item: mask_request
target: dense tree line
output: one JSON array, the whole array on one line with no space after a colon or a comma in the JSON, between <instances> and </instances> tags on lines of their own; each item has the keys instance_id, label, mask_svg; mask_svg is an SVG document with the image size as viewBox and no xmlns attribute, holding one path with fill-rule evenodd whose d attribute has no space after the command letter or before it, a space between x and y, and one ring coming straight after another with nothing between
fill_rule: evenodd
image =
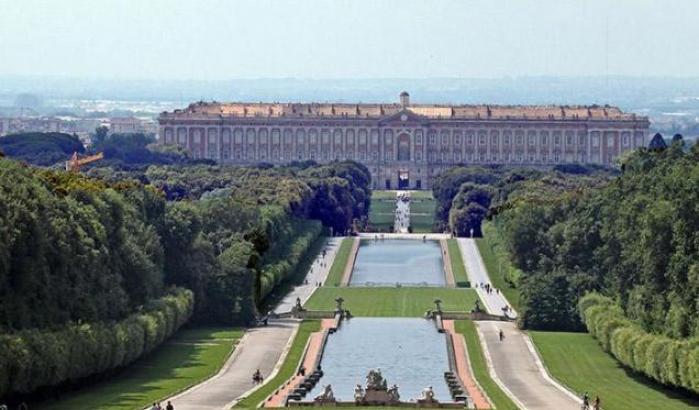
<instances>
[{"instance_id":1,"label":"dense tree line","mask_svg":"<svg viewBox=\"0 0 699 410\"><path fill-rule=\"evenodd\" d=\"M334 232L342 233L351 228L355 219L360 220L367 215L371 195L370 184L370 174L365 166L351 161L342 161L324 165L304 164L296 164L286 167L237 167L214 165L200 165L184 167L168 166L150 166L145 173L131 176L148 182L164 192L168 200L193 200L215 195L229 195L252 198L260 205L278 205L296 217L318 219L326 226L334 228Z\"/></svg>"},{"instance_id":2,"label":"dense tree line","mask_svg":"<svg viewBox=\"0 0 699 410\"><path fill-rule=\"evenodd\" d=\"M3 151L5 155L35 165L48 166L68 160L74 152L83 153L85 150L83 145L77 136L63 133L49 133L31 132L14 134L0 138L0 151Z\"/></svg>"},{"instance_id":3,"label":"dense tree line","mask_svg":"<svg viewBox=\"0 0 699 410\"><path fill-rule=\"evenodd\" d=\"M193 160L185 150L176 146L157 145L154 135L141 133L105 133L103 127L99 127L93 137L93 144L90 148L90 152L104 152L104 161L96 166L112 166L125 169L138 168L154 164L161 164L214 163L210 160Z\"/></svg>"},{"instance_id":4,"label":"dense tree line","mask_svg":"<svg viewBox=\"0 0 699 410\"><path fill-rule=\"evenodd\" d=\"M529 168L514 168L494 165L489 167L467 166L454 167L438 175L433 182L433 193L437 202L436 215L438 230L454 232L457 236L469 236L472 229L474 236L482 236L482 222L487 218L491 218L504 210L524 201L535 200L548 200L551 194L569 191L582 186L594 186L607 179L613 172L599 167L570 164L556 166L548 170L540 170Z\"/></svg>"},{"instance_id":5,"label":"dense tree line","mask_svg":"<svg viewBox=\"0 0 699 410\"><path fill-rule=\"evenodd\" d=\"M125 183L113 187L66 172L45 171L22 166L14 161L0 160L0 190L3 199L0 203L0 300L0 329L4 331L58 325L73 321L115 320L124 317L136 307L160 295L163 288L162 272L163 254L157 231L160 218L165 208L165 202L154 190L144 189Z\"/></svg>"},{"instance_id":6,"label":"dense tree line","mask_svg":"<svg viewBox=\"0 0 699 410\"><path fill-rule=\"evenodd\" d=\"M643 149L630 156L623 165L624 174L601 188L569 190L560 195L550 194L546 200L527 200L499 215L499 227L515 264L525 272L521 285L523 323L526 327L557 329L582 329L582 324L576 310L577 299L589 291L597 290L614 298L626 315L646 331L663 334L678 339L699 335L699 305L696 297L699 293L699 185L699 148L686 152L679 141L664 151L654 152ZM547 304L552 298L557 301L555 305Z\"/></svg>"},{"instance_id":7,"label":"dense tree line","mask_svg":"<svg viewBox=\"0 0 699 410\"><path fill-rule=\"evenodd\" d=\"M28 343L33 350L54 340L58 350L49 350L35 363L13 355L8 374L19 373L37 381L7 385L5 392L26 393L38 386L51 385L126 364L138 355L122 360L112 357L79 361L79 370L62 368L65 350L76 343L74 338L86 336L75 329L99 329L100 352L121 352L122 348L141 353L149 352L153 346L141 349L129 342L124 348L109 330L115 323L132 322L131 316L149 309L171 285L187 289L188 311L193 311L192 323L251 324L273 290L295 275L321 243L323 231L347 232L355 221L365 218L370 195L368 170L353 162L274 168L238 168L200 165L151 167L147 170L92 169L89 176L29 167L8 159L0 159L0 301L0 335L13 343ZM155 346L171 333L170 319L162 331L159 320L152 330L163 336L154 339ZM179 183L176 196L168 188ZM78 345L89 351L91 345ZM86 344L95 338L88 335Z\"/></svg>"},{"instance_id":8,"label":"dense tree line","mask_svg":"<svg viewBox=\"0 0 699 410\"><path fill-rule=\"evenodd\" d=\"M604 350L610 353L621 363L639 373L643 374L660 383L685 389L699 394L699 337L688 339L674 339L664 335L651 333L645 330L637 323L627 318L624 312L614 300L596 293L590 293L579 301L579 312L588 330L600 343Z\"/></svg>"}]
</instances>

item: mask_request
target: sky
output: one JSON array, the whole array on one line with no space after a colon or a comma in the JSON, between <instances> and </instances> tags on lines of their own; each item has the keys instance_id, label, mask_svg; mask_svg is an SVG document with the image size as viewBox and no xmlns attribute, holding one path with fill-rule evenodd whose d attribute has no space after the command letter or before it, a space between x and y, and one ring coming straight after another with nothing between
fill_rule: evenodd
<instances>
[{"instance_id":1,"label":"sky","mask_svg":"<svg viewBox=\"0 0 699 410\"><path fill-rule=\"evenodd\" d=\"M455 1L307 0L251 1L195 0L0 0L0 75L31 75L90 78L218 80L248 78L287 78L330 79L370 78L490 78L532 76L699 76L699 0L461 0Z\"/></svg>"}]
</instances>

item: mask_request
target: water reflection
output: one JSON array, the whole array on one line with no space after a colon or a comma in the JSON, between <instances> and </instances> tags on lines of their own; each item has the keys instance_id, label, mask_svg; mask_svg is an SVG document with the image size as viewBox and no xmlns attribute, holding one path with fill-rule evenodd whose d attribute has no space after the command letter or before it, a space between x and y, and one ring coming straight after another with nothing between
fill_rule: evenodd
<instances>
[{"instance_id":1,"label":"water reflection","mask_svg":"<svg viewBox=\"0 0 699 410\"><path fill-rule=\"evenodd\" d=\"M338 331L329 337L321 364L325 374L318 384L307 397L311 399L320 393L324 385L331 384L336 398L343 401L352 401L354 388L358 383L364 386L367 373L371 368L380 368L389 385L398 384L402 402L418 398L423 388L433 386L436 399L449 402L451 398L443 376L444 371L449 371L445 336L437 332L433 323L428 320L416 318L355 318L344 322Z\"/></svg>"},{"instance_id":2,"label":"water reflection","mask_svg":"<svg viewBox=\"0 0 699 410\"><path fill-rule=\"evenodd\" d=\"M398 285L415 286L446 286L441 250L437 241L402 240L395 239L378 241L370 240L362 240L354 267L350 286L394 286Z\"/></svg>"}]
</instances>

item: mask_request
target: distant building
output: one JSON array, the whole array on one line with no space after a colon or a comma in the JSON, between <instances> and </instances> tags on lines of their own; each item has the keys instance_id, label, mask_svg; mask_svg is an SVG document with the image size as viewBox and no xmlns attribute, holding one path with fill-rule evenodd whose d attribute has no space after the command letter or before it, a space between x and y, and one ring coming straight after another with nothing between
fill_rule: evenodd
<instances>
[{"instance_id":1,"label":"distant building","mask_svg":"<svg viewBox=\"0 0 699 410\"><path fill-rule=\"evenodd\" d=\"M111 118L109 121L109 125L110 133L116 133L120 134L129 133L141 133L145 132L144 122L138 118L130 117L123 118L119 117L120 118Z\"/></svg>"},{"instance_id":2,"label":"distant building","mask_svg":"<svg viewBox=\"0 0 699 410\"><path fill-rule=\"evenodd\" d=\"M0 136L17 133L26 132L64 132L64 122L57 118L49 117L10 117L8 118L0 118Z\"/></svg>"},{"instance_id":3,"label":"distant building","mask_svg":"<svg viewBox=\"0 0 699 410\"><path fill-rule=\"evenodd\" d=\"M543 166L567 163L611 165L623 152L646 145L650 125L647 117L623 112L619 108L607 106L521 106L411 104L408 92L402 92L398 104L297 103L238 103L200 102L191 104L185 109L162 113L159 118L160 143L184 146L196 158L208 158L229 164L250 165L261 162L281 164L296 160L314 160L321 163L337 160L351 159L366 164L372 175L374 188L430 188L432 177L455 164L502 164L522 166Z\"/></svg>"}]
</instances>

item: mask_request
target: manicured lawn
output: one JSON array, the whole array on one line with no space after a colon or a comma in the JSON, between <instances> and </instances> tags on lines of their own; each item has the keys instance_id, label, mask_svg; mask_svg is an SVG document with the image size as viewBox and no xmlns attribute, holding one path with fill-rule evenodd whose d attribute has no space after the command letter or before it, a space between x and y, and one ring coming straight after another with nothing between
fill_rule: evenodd
<instances>
[{"instance_id":1,"label":"manicured lawn","mask_svg":"<svg viewBox=\"0 0 699 410\"><path fill-rule=\"evenodd\" d=\"M436 207L436 201L432 199L426 199L422 200L411 200L410 207L411 213L424 214L428 214L433 215Z\"/></svg>"},{"instance_id":2,"label":"manicured lawn","mask_svg":"<svg viewBox=\"0 0 699 410\"><path fill-rule=\"evenodd\" d=\"M456 239L447 239L447 243L452 269L457 287L470 287L469 281L465 267L460 250Z\"/></svg>"},{"instance_id":3,"label":"manicured lawn","mask_svg":"<svg viewBox=\"0 0 699 410\"><path fill-rule=\"evenodd\" d=\"M410 204L410 222L414 233L421 233L432 232L436 203L432 198L432 194L431 191L422 191L424 194L418 197L412 196L413 199Z\"/></svg>"},{"instance_id":4,"label":"manicured lawn","mask_svg":"<svg viewBox=\"0 0 699 410\"><path fill-rule=\"evenodd\" d=\"M476 243L492 283L495 287L501 290L509 302L515 310L519 310L519 290L505 280L506 270L510 270L510 276L516 278L519 276L519 271L512 267L505 254L490 246L489 242L484 238L477 238Z\"/></svg>"},{"instance_id":5,"label":"manicured lawn","mask_svg":"<svg viewBox=\"0 0 699 410\"><path fill-rule=\"evenodd\" d=\"M378 199L391 199L395 200L396 198L396 192L394 191L380 190L373 190L371 196L371 200Z\"/></svg>"},{"instance_id":6,"label":"manicured lawn","mask_svg":"<svg viewBox=\"0 0 699 410\"><path fill-rule=\"evenodd\" d=\"M414 233L430 233L433 231L434 217L433 215L417 215L411 214L410 219L410 224Z\"/></svg>"},{"instance_id":7,"label":"manicured lawn","mask_svg":"<svg viewBox=\"0 0 699 410\"><path fill-rule=\"evenodd\" d=\"M517 409L517 407L499 387L490 376L485 357L482 351L477 332L474 323L469 320L461 320L455 322L455 327L456 331L464 335L467 347L469 358L473 372L473 375L484 390L494 406L499 410L506 410Z\"/></svg>"},{"instance_id":8,"label":"manicured lawn","mask_svg":"<svg viewBox=\"0 0 699 410\"><path fill-rule=\"evenodd\" d=\"M395 203L395 193L392 193L392 197L383 199L372 196L369 214L369 223L373 228L374 230L384 232L391 231L394 225L396 204ZM378 191L382 193L387 191Z\"/></svg>"},{"instance_id":9,"label":"manicured lawn","mask_svg":"<svg viewBox=\"0 0 699 410\"><path fill-rule=\"evenodd\" d=\"M345 238L340 245L329 273L325 281L324 286L339 286L351 251L354 240L354 238Z\"/></svg>"},{"instance_id":10,"label":"manicured lawn","mask_svg":"<svg viewBox=\"0 0 699 410\"><path fill-rule=\"evenodd\" d=\"M418 191L413 191L410 193L411 199L433 199L433 192L430 190L420 190Z\"/></svg>"},{"instance_id":11,"label":"manicured lawn","mask_svg":"<svg viewBox=\"0 0 699 410\"><path fill-rule=\"evenodd\" d=\"M295 374L298 365L304 352L305 347L310 334L320 330L320 321L316 320L308 320L301 323L287 356L282 366L276 376L262 387L236 405L235 408L254 408Z\"/></svg>"},{"instance_id":12,"label":"manicured lawn","mask_svg":"<svg viewBox=\"0 0 699 410\"><path fill-rule=\"evenodd\" d=\"M125 410L141 409L154 402L163 399L204 380L217 373L233 350L234 344L242 335L242 331L237 329L214 327L182 329L170 340L150 355L126 368L116 376L64 396L58 401L33 404L31 409L53 410L94 409Z\"/></svg>"},{"instance_id":13,"label":"manicured lawn","mask_svg":"<svg viewBox=\"0 0 699 410\"><path fill-rule=\"evenodd\" d=\"M623 368L614 358L603 351L596 340L587 333L543 332L529 332L546 366L554 377L581 395L585 390L593 397L598 394L602 401L603 410L686 410L699 408L699 399L691 400L650 381Z\"/></svg>"},{"instance_id":14,"label":"manicured lawn","mask_svg":"<svg viewBox=\"0 0 699 410\"><path fill-rule=\"evenodd\" d=\"M306 302L305 307L312 310L333 310L335 306L335 299L341 296L344 300L344 307L349 310L355 316L390 317L422 317L427 309L434 309L434 300L438 298L442 300L442 309L449 311L464 311L471 310L474 306L477 296L475 291L471 289L429 288L412 288L408 287L396 288L373 288L351 287L337 288L323 287L316 290L311 298Z\"/></svg>"}]
</instances>

